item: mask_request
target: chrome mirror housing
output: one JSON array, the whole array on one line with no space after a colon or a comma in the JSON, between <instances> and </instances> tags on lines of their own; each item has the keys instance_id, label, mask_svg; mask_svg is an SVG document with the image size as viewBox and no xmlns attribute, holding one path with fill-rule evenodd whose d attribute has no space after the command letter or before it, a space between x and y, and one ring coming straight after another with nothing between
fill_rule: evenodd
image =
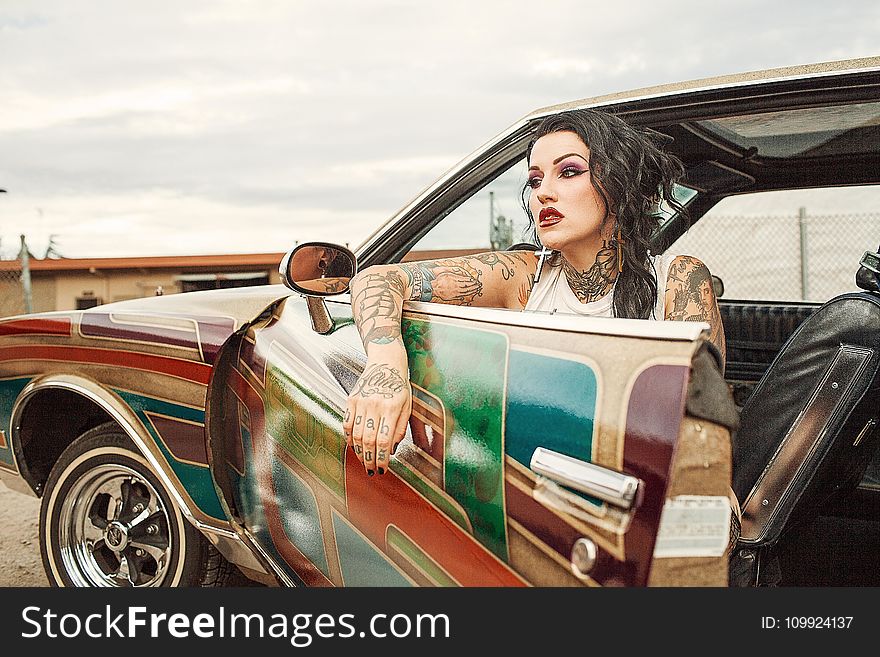
<instances>
[{"instance_id":1,"label":"chrome mirror housing","mask_svg":"<svg viewBox=\"0 0 880 657\"><path fill-rule=\"evenodd\" d=\"M350 281L357 271L357 258L349 249L332 243L320 242L307 242L297 246L285 255L279 266L279 272L282 282L288 287L306 297L313 330L324 335L333 330L333 322L322 298L348 292Z\"/></svg>"},{"instance_id":2,"label":"chrome mirror housing","mask_svg":"<svg viewBox=\"0 0 880 657\"><path fill-rule=\"evenodd\" d=\"M356 257L349 249L335 244L322 242L308 242L297 246L285 255L280 264L279 271L283 283L288 287L307 296L330 296L347 292L350 280L356 272Z\"/></svg>"}]
</instances>

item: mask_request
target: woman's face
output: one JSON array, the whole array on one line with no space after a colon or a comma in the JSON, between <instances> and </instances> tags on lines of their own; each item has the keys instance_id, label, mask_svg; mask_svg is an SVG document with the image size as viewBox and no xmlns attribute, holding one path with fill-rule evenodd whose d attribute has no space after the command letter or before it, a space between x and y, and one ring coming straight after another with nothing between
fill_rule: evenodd
<instances>
[{"instance_id":1,"label":"woman's face","mask_svg":"<svg viewBox=\"0 0 880 657\"><path fill-rule=\"evenodd\" d=\"M534 145L530 156L528 184L530 188L529 206L542 244L550 249L562 251L566 258L575 265L588 266L593 263L578 263L578 253L587 250L586 258L593 256L602 245L602 240L610 238L614 223L611 219L602 226L606 211L602 197L593 185L588 165L590 152L586 144L573 132L563 131L551 133L539 138Z\"/></svg>"}]
</instances>

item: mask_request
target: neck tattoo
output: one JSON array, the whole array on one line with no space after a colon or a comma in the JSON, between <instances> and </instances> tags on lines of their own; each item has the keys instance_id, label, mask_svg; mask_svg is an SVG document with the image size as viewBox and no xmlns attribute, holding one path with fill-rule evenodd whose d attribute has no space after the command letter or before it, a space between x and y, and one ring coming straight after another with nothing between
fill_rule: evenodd
<instances>
[{"instance_id":1,"label":"neck tattoo","mask_svg":"<svg viewBox=\"0 0 880 657\"><path fill-rule=\"evenodd\" d=\"M563 257L562 259L563 269L570 288L582 304L598 300L607 294L614 282L617 274L616 261L616 248L603 241L603 246L597 253L595 262L588 270L579 271Z\"/></svg>"}]
</instances>

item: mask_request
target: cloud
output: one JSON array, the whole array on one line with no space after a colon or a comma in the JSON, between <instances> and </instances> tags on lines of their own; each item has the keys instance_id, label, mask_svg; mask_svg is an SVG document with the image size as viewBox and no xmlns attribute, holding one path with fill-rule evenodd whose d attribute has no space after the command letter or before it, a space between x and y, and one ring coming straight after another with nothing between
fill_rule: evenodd
<instances>
[{"instance_id":1,"label":"cloud","mask_svg":"<svg viewBox=\"0 0 880 657\"><path fill-rule=\"evenodd\" d=\"M454 163L531 110L555 103L645 86L747 70L876 54L880 7L870 1L833 5L818 1L770 3L746 0L735 5L679 0L672 2L467 2L455 0L412 3L394 0L317 2L196 0L184 3L156 0L147 6L87 0L4 1L0 13L0 185L10 191L0 199L0 235L6 245L16 242L19 232L32 232L36 208L46 208L42 234L65 232L68 256L86 256L121 247L91 221L106 211L139 236L123 246L129 250L185 247L215 253L236 242L259 251L284 250L279 240L299 239L284 227L293 218L307 226L318 216L350 235L366 235ZM144 216L170 234L199 236L165 240L145 237ZM152 198L156 201L147 216L131 210ZM265 216L273 228L254 232L252 225Z\"/></svg>"}]
</instances>

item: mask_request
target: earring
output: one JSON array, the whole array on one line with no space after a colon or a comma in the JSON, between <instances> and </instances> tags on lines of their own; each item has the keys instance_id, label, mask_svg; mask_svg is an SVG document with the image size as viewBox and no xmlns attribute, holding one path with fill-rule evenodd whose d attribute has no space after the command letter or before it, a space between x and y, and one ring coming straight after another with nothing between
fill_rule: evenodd
<instances>
[{"instance_id":1,"label":"earring","mask_svg":"<svg viewBox=\"0 0 880 657\"><path fill-rule=\"evenodd\" d=\"M623 258L624 260L623 250L624 240L622 239L622 235L620 226L618 223L617 238L617 251L618 269L618 273L621 273L623 269Z\"/></svg>"}]
</instances>

